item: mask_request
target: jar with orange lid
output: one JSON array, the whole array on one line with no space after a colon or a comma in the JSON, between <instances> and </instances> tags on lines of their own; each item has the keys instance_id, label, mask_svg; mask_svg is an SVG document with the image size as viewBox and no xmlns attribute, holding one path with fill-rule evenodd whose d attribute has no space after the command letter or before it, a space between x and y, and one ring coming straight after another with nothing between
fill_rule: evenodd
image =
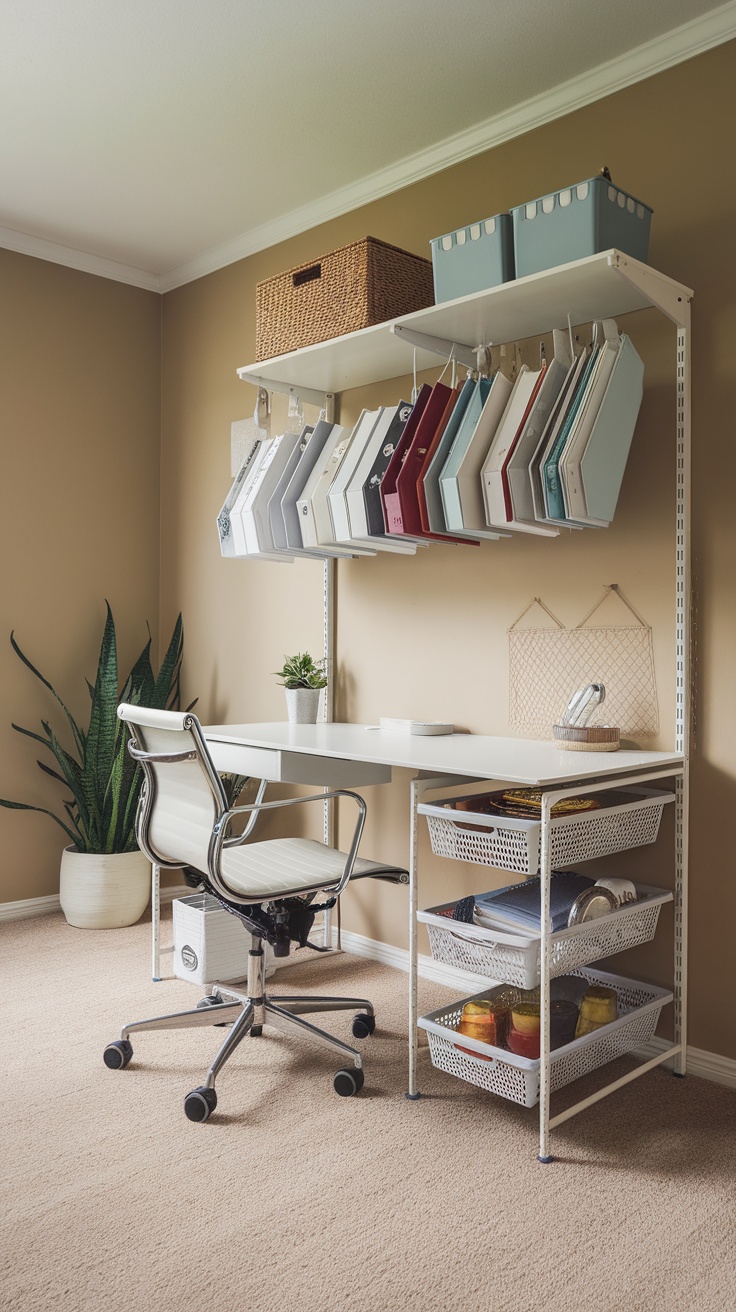
<instances>
[{"instance_id":1,"label":"jar with orange lid","mask_svg":"<svg viewBox=\"0 0 736 1312\"><path fill-rule=\"evenodd\" d=\"M509 1014L508 1004L503 1000L479 998L468 1001L464 1004L458 1028L459 1033L495 1047L505 1046ZM460 1051L469 1052L471 1056L480 1057L485 1056L456 1044Z\"/></svg>"}]
</instances>

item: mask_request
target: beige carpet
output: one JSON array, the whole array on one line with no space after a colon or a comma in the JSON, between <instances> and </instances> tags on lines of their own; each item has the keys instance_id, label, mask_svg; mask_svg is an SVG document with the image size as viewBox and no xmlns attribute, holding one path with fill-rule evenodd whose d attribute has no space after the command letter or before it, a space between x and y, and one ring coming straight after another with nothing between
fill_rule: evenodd
<instances>
[{"instance_id":1,"label":"beige carpet","mask_svg":"<svg viewBox=\"0 0 736 1312\"><path fill-rule=\"evenodd\" d=\"M149 983L148 924L121 931L78 931L55 916L1 926L4 1051L0 1307L20 1312L137 1309L164 1312L369 1312L397 1308L421 1312L527 1312L730 1312L736 1305L734 1265L736 1093L695 1078L678 1080L658 1069L562 1127L554 1137L558 1162L544 1167L536 1162L535 1115L432 1070L425 1049L420 1060L422 1101L405 1101L406 976L348 956L290 970L284 989L366 993L375 1000L380 1028L365 1044L367 1086L358 1098L340 1099L332 1091L333 1055L288 1043L281 1034L245 1041L218 1083L219 1107L209 1124L191 1125L183 1115L183 1095L201 1081L223 1030L138 1035L133 1064L125 1072L109 1072L101 1051L123 1022L188 1005L199 995L187 983ZM424 1011L440 1004L448 994L425 983L419 1001ZM349 1017L334 1024L348 1038Z\"/></svg>"}]
</instances>

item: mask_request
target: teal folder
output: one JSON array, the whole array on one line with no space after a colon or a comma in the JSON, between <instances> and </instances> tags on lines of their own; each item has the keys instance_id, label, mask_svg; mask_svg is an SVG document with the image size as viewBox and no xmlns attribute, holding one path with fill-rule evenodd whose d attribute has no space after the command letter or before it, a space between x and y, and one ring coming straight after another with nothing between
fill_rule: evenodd
<instances>
[{"instance_id":1,"label":"teal folder","mask_svg":"<svg viewBox=\"0 0 736 1312\"><path fill-rule=\"evenodd\" d=\"M563 452L573 424L582 403L601 348L597 348L592 353L585 367L581 380L570 405L567 416L558 435L551 452L544 462L542 470L542 477L547 517L554 520L567 521L565 510L563 491L559 473L559 461Z\"/></svg>"},{"instance_id":2,"label":"teal folder","mask_svg":"<svg viewBox=\"0 0 736 1312\"><path fill-rule=\"evenodd\" d=\"M445 517L448 527L452 526L453 531L464 532L465 528L463 520L462 506L457 483L457 474L471 442L494 380L482 378L478 380L475 394L471 399L465 419L459 430L440 475L439 484Z\"/></svg>"}]
</instances>

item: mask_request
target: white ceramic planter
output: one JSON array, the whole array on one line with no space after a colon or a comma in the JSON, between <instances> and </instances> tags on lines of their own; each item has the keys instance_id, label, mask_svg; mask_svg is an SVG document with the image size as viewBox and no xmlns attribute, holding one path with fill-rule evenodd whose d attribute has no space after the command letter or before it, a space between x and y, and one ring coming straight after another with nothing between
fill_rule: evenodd
<instances>
[{"instance_id":1,"label":"white ceramic planter","mask_svg":"<svg viewBox=\"0 0 736 1312\"><path fill-rule=\"evenodd\" d=\"M151 864L139 849L128 853L106 854L93 854L81 853L68 846L62 853L60 876L60 903L68 923L76 927L97 929L122 927L134 924L142 915L148 903L151 889Z\"/></svg>"},{"instance_id":2,"label":"white ceramic planter","mask_svg":"<svg viewBox=\"0 0 736 1312\"><path fill-rule=\"evenodd\" d=\"M290 723L301 724L317 723L321 689L302 688L294 689L286 688L286 695L288 719Z\"/></svg>"}]
</instances>

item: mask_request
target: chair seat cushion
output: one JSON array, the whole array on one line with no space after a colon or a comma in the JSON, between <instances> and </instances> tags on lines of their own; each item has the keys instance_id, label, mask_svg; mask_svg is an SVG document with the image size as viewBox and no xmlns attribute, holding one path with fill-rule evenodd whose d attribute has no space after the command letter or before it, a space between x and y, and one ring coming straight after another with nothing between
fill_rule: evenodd
<instances>
[{"instance_id":1,"label":"chair seat cushion","mask_svg":"<svg viewBox=\"0 0 736 1312\"><path fill-rule=\"evenodd\" d=\"M313 839L287 838L270 840L223 849L221 859L222 874L226 883L238 894L259 902L317 890L335 888L341 879L348 855ZM361 876L391 874L396 868L359 857L356 861L353 874Z\"/></svg>"}]
</instances>

